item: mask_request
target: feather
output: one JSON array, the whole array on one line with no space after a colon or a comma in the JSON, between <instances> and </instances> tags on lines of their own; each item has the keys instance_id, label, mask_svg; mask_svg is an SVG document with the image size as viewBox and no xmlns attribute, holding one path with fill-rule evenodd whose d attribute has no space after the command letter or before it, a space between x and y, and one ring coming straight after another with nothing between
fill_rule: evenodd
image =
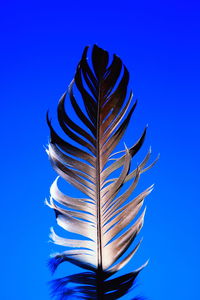
<instances>
[{"instance_id":1,"label":"feather","mask_svg":"<svg viewBox=\"0 0 200 300\"><path fill-rule=\"evenodd\" d=\"M58 236L52 228L50 237L53 243L69 248L62 253L55 254L50 260L49 265L53 273L61 263L68 261L89 271L52 281L53 294L59 299L70 299L74 296L84 299L117 299L125 295L134 284L137 276L146 264L131 273L108 279L127 264L139 248L141 240L136 246L132 246L144 222L145 209L141 212L145 197L152 191L153 185L130 201L130 196L136 188L141 174L151 168L157 160L147 166L151 153L151 149L138 167L131 171L131 163L132 159L142 146L146 133L146 129L136 143L131 147L113 154L114 150L122 138L129 123L137 103L132 104L133 93L131 92L127 100L127 90L129 79L129 73L119 57L114 55L110 64L108 52L94 45L91 52L91 64L87 58L88 46L84 49L82 57L79 63L73 80L69 86L68 93L64 93L59 102L57 112L59 124L67 139L63 139L54 129L47 113L47 122L50 129L50 140L47 151L51 164L59 176L52 184L50 191L50 200L45 203L55 211L57 224L65 230L83 236L78 238L70 239ZM61 177L84 194L86 198L76 198L66 195L59 190L58 183L59 177ZM73 121L65 107L71 105L79 122ZM78 102L74 90L81 96L83 103L82 107ZM121 172L117 178L111 178L117 171ZM128 187L122 189L127 181L131 181Z\"/></svg>"}]
</instances>

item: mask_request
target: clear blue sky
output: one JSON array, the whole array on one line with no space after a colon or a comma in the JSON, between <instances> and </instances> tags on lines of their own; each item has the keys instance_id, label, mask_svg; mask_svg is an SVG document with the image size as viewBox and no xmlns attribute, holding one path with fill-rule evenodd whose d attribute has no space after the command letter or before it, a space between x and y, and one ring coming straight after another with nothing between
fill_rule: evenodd
<instances>
[{"instance_id":1,"label":"clear blue sky","mask_svg":"<svg viewBox=\"0 0 200 300\"><path fill-rule=\"evenodd\" d=\"M141 187L146 187L152 183L156 184L154 192L147 200L147 212L145 224L141 234L144 238L140 251L129 267L129 271L150 258L149 266L140 274L137 291L151 300L177 300L199 299L199 257L200 249L199 230L200 226L199 171L199 139L200 91L199 87L200 71L200 11L198 1L97 1L78 1L6 1L1 4L0 19L1 110L0 114L1 130L1 207L0 211L1 247L0 300L46 300L50 299L46 282L51 278L45 262L54 248L48 242L49 227L55 224L54 215L44 204L44 198L49 196L49 187L56 175L50 166L43 145L47 144L49 133L45 120L45 113L48 108L53 112L60 96L64 92L72 78L84 46L96 43L107 50L120 56L131 73L131 86L138 101L138 106L127 135L128 144L134 141L148 122L148 134L142 154L152 145L153 157L160 153L160 160L156 167L142 177ZM65 265L69 272L73 272L74 266Z\"/></svg>"}]
</instances>

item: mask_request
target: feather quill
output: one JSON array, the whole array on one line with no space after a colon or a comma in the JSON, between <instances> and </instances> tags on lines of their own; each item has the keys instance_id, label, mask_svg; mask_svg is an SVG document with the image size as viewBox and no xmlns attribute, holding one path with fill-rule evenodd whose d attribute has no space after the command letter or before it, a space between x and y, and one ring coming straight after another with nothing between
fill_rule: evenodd
<instances>
[{"instance_id":1,"label":"feather quill","mask_svg":"<svg viewBox=\"0 0 200 300\"><path fill-rule=\"evenodd\" d=\"M151 152L151 149L135 170L131 171L131 162L133 157L140 149L145 139L146 129L136 143L131 147L113 154L114 150L122 138L129 123L136 106L137 102L132 105L132 91L127 100L127 90L129 79L129 72L118 56L114 55L110 64L108 52L94 45L91 52L91 64L87 59L88 46L84 49L82 57L79 63L73 80L69 86L68 93L64 93L59 102L57 112L59 124L68 139L63 139L54 129L47 113L47 122L50 129L50 139L47 151L51 164L59 176L52 185L50 191L50 200L45 203L55 211L57 224L65 230L82 236L82 239L69 239L58 236L52 228L50 236L53 243L67 247L66 251L54 255L49 262L50 268L54 272L61 263L67 261L88 270L82 273L68 276L51 282L54 293L59 300L77 297L84 299L118 299L127 293L134 283L139 272L145 267L146 263L135 271L110 279L110 277L124 267L131 259L139 248L141 241L132 249L131 247L143 225L145 210L139 215L145 198L152 190L153 185L130 201L130 197L137 185L141 174L151 168L155 163L157 159L147 167ZM66 195L59 190L58 185L59 177L61 177L84 194L86 198L76 198ZM73 121L65 108L67 95L72 108L80 122ZM74 92L75 88L81 96L84 108L78 103ZM110 178L117 170L121 172L118 178ZM127 181L132 181L123 192L122 188Z\"/></svg>"}]
</instances>

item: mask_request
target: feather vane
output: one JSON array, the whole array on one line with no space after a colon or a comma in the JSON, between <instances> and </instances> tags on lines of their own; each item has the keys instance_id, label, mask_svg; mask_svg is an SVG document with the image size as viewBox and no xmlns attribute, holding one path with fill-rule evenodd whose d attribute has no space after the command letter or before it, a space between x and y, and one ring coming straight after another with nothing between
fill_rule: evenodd
<instances>
[{"instance_id":1,"label":"feather vane","mask_svg":"<svg viewBox=\"0 0 200 300\"><path fill-rule=\"evenodd\" d=\"M47 151L51 164L59 176L54 181L50 189L50 200L45 203L55 211L57 224L67 231L83 236L83 239L70 239L58 236L52 227L50 236L53 243L70 248L62 253L56 254L50 259L50 266L53 272L62 262L68 261L89 271L53 281L52 286L58 299L66 299L75 295L81 295L82 299L117 299L122 297L131 287L140 271L144 268L146 264L133 272L111 279L107 279L117 272L127 264L139 248L141 241L131 250L129 250L142 227L144 221L145 209L140 213L145 197L152 191L153 185L130 201L129 199L132 193L136 188L141 174L151 168L157 160L147 166L151 153L151 149L135 170L131 171L131 162L133 157L140 149L144 141L146 133L146 128L137 142L131 147L113 154L114 150L122 138L129 123L137 103L132 104L132 91L126 101L129 78L129 73L119 57L114 55L109 65L109 53L95 45L92 50L90 66L87 57L88 47L86 47L79 63L73 80L69 86L68 93L64 93L59 102L57 112L59 125L68 139L67 141L58 135L54 129L47 113L47 122L50 129L50 140ZM87 198L77 198L69 196L60 191L58 184L59 177L61 177L84 194ZM79 125L70 117L68 112L65 108L67 96L80 123ZM83 103L83 109L79 104L74 93L74 88L80 93ZM110 178L114 172L122 170L118 178ZM132 181L128 187L119 195L124 185L127 181ZM68 288L69 282L78 284L73 288Z\"/></svg>"}]
</instances>

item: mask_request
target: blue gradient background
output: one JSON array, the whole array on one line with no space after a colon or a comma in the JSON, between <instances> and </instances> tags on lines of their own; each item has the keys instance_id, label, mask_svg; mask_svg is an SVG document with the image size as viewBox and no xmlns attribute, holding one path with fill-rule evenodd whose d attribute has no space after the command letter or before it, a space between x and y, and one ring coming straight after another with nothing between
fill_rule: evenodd
<instances>
[{"instance_id":1,"label":"blue gradient background","mask_svg":"<svg viewBox=\"0 0 200 300\"><path fill-rule=\"evenodd\" d=\"M43 147L47 144L49 132L45 122L45 114L48 107L53 114L59 98L71 80L84 46L96 43L107 50L120 56L129 69L131 76L130 85L139 101L138 106L132 121L133 130L128 133L128 147L137 139L145 125L149 124L148 135L142 153L151 145L153 150L152 158L161 152L161 157L157 166L142 177L142 186L146 187L152 183L156 184L154 192L147 199L147 212L145 224L141 234L144 238L140 251L126 270L133 270L150 257L149 266L141 273L135 294L141 294L152 300L199 299L199 254L200 250L199 231L200 220L199 177L199 100L200 92L199 73L200 61L199 57L200 45L200 11L198 2L188 1L84 1L47 1L8 1L1 4L0 16L1 44L0 50L1 78L1 111L0 115L1 129L1 207L0 211L1 245L0 300L50 300L47 282L51 277L46 265L47 259L53 248L48 242L49 227L55 224L54 215L44 204L44 198L49 196L49 187L56 175L51 168ZM69 264L64 266L70 272L74 272L75 268Z\"/></svg>"}]
</instances>

